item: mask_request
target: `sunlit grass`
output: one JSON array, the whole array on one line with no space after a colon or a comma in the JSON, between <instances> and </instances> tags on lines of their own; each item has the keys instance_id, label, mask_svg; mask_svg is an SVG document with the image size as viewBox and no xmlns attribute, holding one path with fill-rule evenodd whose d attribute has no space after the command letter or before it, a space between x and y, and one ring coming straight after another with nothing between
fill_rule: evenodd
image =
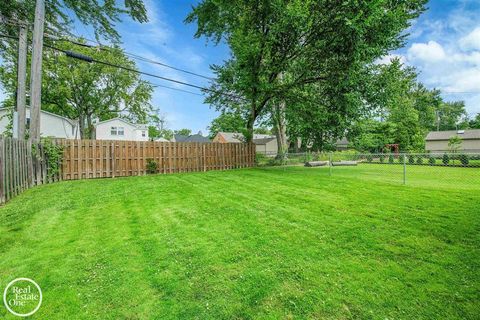
<instances>
[{"instance_id":1,"label":"sunlit grass","mask_svg":"<svg viewBox=\"0 0 480 320\"><path fill-rule=\"evenodd\" d=\"M431 168L450 171L429 171L428 167L412 166L406 185L402 185L402 168L376 164L333 168L331 177L328 168L287 167L66 182L42 186L29 190L0 209L0 289L16 277L29 277L39 282L44 294L43 305L34 317L40 319L178 319L329 318L392 319L475 318L479 315L480 285L479 265L480 257L480 189L477 169L449 168ZM0 308L0 318L14 319L4 308Z\"/></svg>"}]
</instances>

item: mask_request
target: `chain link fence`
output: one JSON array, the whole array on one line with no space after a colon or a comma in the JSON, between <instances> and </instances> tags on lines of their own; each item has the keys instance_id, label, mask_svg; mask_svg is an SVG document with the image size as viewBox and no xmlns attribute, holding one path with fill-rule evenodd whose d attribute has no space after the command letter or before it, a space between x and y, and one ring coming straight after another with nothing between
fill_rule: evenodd
<instances>
[{"instance_id":1,"label":"chain link fence","mask_svg":"<svg viewBox=\"0 0 480 320\"><path fill-rule=\"evenodd\" d=\"M387 154L383 153L375 154L369 154L350 152L336 152L326 153L304 152L302 153L288 153L284 159L279 159L273 154L257 154L256 158L257 166L262 167L282 167L286 170L294 170L299 167L308 167L312 170L322 170L324 174L334 177L352 177L378 181L409 185L464 188L475 188L480 190L480 153L411 153Z\"/></svg>"}]
</instances>

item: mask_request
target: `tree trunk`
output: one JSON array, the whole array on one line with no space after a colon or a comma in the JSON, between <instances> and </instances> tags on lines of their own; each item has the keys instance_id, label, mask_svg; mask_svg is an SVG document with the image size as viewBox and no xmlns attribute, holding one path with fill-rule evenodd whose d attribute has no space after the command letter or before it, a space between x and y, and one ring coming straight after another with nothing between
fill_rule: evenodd
<instances>
[{"instance_id":1,"label":"tree trunk","mask_svg":"<svg viewBox=\"0 0 480 320\"><path fill-rule=\"evenodd\" d=\"M274 107L274 116L273 116L275 124L275 133L277 140L277 159L285 159L288 151L288 144L286 132L285 105L285 101L281 101L279 104Z\"/></svg>"},{"instance_id":2,"label":"tree trunk","mask_svg":"<svg viewBox=\"0 0 480 320\"><path fill-rule=\"evenodd\" d=\"M286 118L285 114L286 104L284 100L282 100L274 106L274 116L273 116L275 128L275 132L277 140L277 154L276 158L282 160L286 158L288 150L288 143L286 133ZM278 79L281 84L283 81L283 73L279 73Z\"/></svg>"},{"instance_id":3,"label":"tree trunk","mask_svg":"<svg viewBox=\"0 0 480 320\"><path fill-rule=\"evenodd\" d=\"M91 115L87 115L87 119L86 117L87 123L87 127L89 139L95 140L95 131L93 127Z\"/></svg>"},{"instance_id":4,"label":"tree trunk","mask_svg":"<svg viewBox=\"0 0 480 320\"><path fill-rule=\"evenodd\" d=\"M80 135L81 139L86 139L85 121L85 118L83 114L80 114L79 117L79 127Z\"/></svg>"},{"instance_id":5,"label":"tree trunk","mask_svg":"<svg viewBox=\"0 0 480 320\"><path fill-rule=\"evenodd\" d=\"M245 135L245 139L247 143L252 142L253 138L253 131L254 125L256 118L256 106L254 102L252 102L251 111L249 118L247 122L247 131Z\"/></svg>"}]
</instances>

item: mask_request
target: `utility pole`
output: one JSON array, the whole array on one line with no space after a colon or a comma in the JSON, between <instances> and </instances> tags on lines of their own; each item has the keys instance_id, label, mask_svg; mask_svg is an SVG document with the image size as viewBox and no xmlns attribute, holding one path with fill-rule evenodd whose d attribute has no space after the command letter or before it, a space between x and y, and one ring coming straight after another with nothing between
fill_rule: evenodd
<instances>
[{"instance_id":1,"label":"utility pole","mask_svg":"<svg viewBox=\"0 0 480 320\"><path fill-rule=\"evenodd\" d=\"M40 122L41 100L42 63L43 47L43 37L45 17L45 4L44 0L36 0L35 17L34 21L33 40L31 71L30 100L30 136L33 141L38 142L40 139Z\"/></svg>"},{"instance_id":2,"label":"utility pole","mask_svg":"<svg viewBox=\"0 0 480 320\"><path fill-rule=\"evenodd\" d=\"M17 117L18 115L17 124L17 137L21 140L25 139L25 134L26 112L25 108L26 104L26 75L27 53L27 29L25 23L20 23L19 30L18 54L17 79Z\"/></svg>"}]
</instances>

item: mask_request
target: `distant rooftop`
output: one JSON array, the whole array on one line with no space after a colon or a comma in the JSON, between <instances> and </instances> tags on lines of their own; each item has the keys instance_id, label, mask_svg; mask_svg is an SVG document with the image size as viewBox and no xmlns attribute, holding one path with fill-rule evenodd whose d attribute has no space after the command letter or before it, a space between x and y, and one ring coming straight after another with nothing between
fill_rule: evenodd
<instances>
[{"instance_id":1,"label":"distant rooftop","mask_svg":"<svg viewBox=\"0 0 480 320\"><path fill-rule=\"evenodd\" d=\"M460 130L438 131L433 131L429 132L426 138L427 141L444 140L449 140L451 137L456 136L464 140L469 140L473 139L475 140L480 139L480 129L473 129L471 130Z\"/></svg>"}]
</instances>

